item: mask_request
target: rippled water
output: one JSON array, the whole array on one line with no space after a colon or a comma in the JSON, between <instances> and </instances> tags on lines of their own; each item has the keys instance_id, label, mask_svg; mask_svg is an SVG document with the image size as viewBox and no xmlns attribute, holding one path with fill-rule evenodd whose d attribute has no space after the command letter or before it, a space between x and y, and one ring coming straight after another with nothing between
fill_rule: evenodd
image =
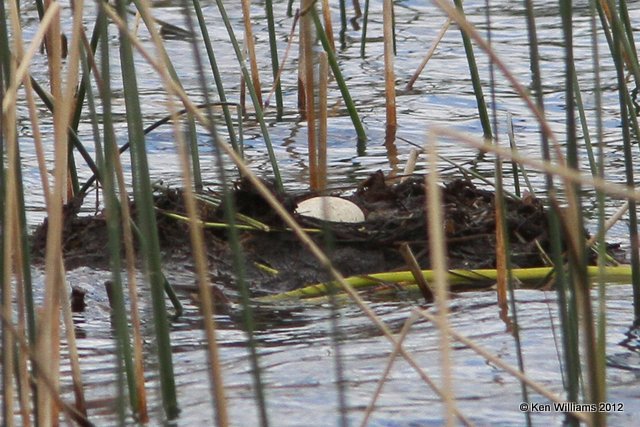
<instances>
[{"instance_id":1,"label":"rippled water","mask_svg":"<svg viewBox=\"0 0 640 427\"><path fill-rule=\"evenodd\" d=\"M366 58L359 60L359 32L349 29L347 47L339 52L342 69L369 137L365 150L358 150L355 133L335 86L330 91L333 115L329 123L330 184L336 186L351 185L375 170L400 172L411 148L424 144L427 130L436 125L482 134L458 30L452 26L412 91L402 89L425 53L445 19L436 7L413 0L396 2L399 127L394 144L385 144L381 11L381 2L372 2ZM339 424L335 367L336 350L331 337L331 310L321 305L260 309L258 338L269 413L274 426L331 425ZM108 272L83 268L69 272L69 283L87 288L88 311L75 317L90 410L98 425L115 424L114 344L111 337L108 303L102 284L109 276ZM518 381L457 343L452 354L455 393L459 410L479 425L522 425L525 418L517 408L522 399ZM360 422L390 353L391 345L355 305L346 304L338 310L348 420L355 425ZM185 315L171 326L181 414L176 425L212 424L213 417L205 344L196 306L187 303ZM523 290L516 292L526 372L554 392L562 393L559 349L553 330L559 328L554 293ZM607 352L616 364L607 371L609 402L624 402L625 412L611 415L611 425L631 425L638 410L637 374L640 368L631 349L622 345L633 317L631 287L624 284L607 288L608 337ZM442 407L439 400L405 361L398 360L386 381L371 422L375 426L442 425ZM233 315L217 316L228 405L233 425L256 425L257 419L245 334ZM499 318L493 292L470 292L457 295L452 301L452 326L515 367L514 341ZM548 115L562 142L564 90L563 48L556 1L536 2L542 66ZM296 66L289 62L282 77L286 112L283 122L271 122L269 128L288 188L306 181L306 123L296 121ZM525 86L529 84L528 49L524 18L519 1L492 1L493 40L496 51ZM496 87L499 137L506 142L506 113L512 113L517 144L523 152L538 155L539 133L535 120L499 73ZM606 57L602 62L605 135L611 167L607 178L622 182L622 149L613 64ZM576 66L588 110L593 109L588 2L582 0L575 5ZM438 332L428 321L413 325L404 345L430 376L440 383ZM149 135L149 158L154 176L176 186L181 181L170 127L161 127ZM203 5L227 91L237 100L240 76L214 3ZM165 98L151 68L140 58L137 67L146 125L165 116ZM200 92L188 41L168 39L166 46L188 93L198 102ZM372 302L373 310L396 332L421 302L410 298L399 302ZM27 193L32 225L42 220L42 192L36 173L35 154L25 145ZM270 169L258 125L245 122L246 152L253 167L267 176ZM285 17L286 2L275 1L279 51L284 52L292 20ZM200 140L206 181L215 186L217 175L208 138L203 131ZM460 162L472 159L475 151L451 140L442 141L443 155ZM156 17L183 27L179 7L167 2L156 3ZM262 3L254 2L252 9L258 46L268 43ZM470 20L485 29L484 1L466 1L465 8ZM146 360L152 406L160 400L153 357ZM561 413L539 413L532 416L536 425L563 423ZM225 1L239 37L242 33L238 0ZM266 49L259 48L265 89L271 80ZM115 113L125 115L119 81L114 81ZM640 4L629 2L632 23L640 20ZM488 65L484 55L478 53L481 74L487 83ZM623 223L615 227L611 240L623 240L626 231ZM44 81L46 63L40 56L33 65ZM91 141L89 126L80 129L82 141ZM157 406L152 410L153 424L159 423L161 410ZM34 32L35 21L24 21L28 35ZM488 161L479 168L490 175L494 165ZM541 177L531 176L535 188L542 189ZM190 282L191 277L174 275L174 281ZM532 401L544 402L543 398L531 392ZM36 270L36 284L42 286L41 274ZM334 23L338 22L337 3L333 10ZM124 122L117 135L125 139ZM608 210L613 211L619 202L611 201ZM141 32L143 41L150 44L148 34ZM44 123L45 136L52 127ZM24 136L30 132L25 119ZM602 53L608 50L602 37Z\"/></svg>"}]
</instances>

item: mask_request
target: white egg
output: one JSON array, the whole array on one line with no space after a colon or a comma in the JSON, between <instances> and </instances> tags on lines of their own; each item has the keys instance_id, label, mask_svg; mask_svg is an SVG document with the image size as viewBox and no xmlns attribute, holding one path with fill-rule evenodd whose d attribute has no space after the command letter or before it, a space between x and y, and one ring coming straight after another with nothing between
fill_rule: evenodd
<instances>
[{"instance_id":1,"label":"white egg","mask_svg":"<svg viewBox=\"0 0 640 427\"><path fill-rule=\"evenodd\" d=\"M356 223L363 222L365 218L363 211L353 202L338 197L328 196L321 196L307 199L299 203L296 212L300 215L327 221L350 223Z\"/></svg>"}]
</instances>

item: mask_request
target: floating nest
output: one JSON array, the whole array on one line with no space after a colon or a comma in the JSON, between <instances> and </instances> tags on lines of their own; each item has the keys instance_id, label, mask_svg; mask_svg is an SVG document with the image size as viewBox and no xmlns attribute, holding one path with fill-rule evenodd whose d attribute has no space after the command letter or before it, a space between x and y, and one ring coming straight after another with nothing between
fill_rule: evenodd
<instances>
[{"instance_id":1,"label":"floating nest","mask_svg":"<svg viewBox=\"0 0 640 427\"><path fill-rule=\"evenodd\" d=\"M272 188L273 193L304 228L313 230L312 237L328 254L337 269L345 276L408 269L399 249L403 244L408 244L422 269L430 269L428 219L425 210L427 199L424 178L415 176L393 184L387 182L381 171L372 175L347 196L340 196L358 205L365 214L365 222L338 224L295 214L297 203L316 194L279 194ZM240 240L245 260L246 276L252 290L259 292L280 292L327 280L328 275L311 254L284 225L267 203L245 179L236 184L233 194L237 211L243 215L237 221L244 226L240 233ZM495 197L493 192L478 188L468 180L456 179L440 188L443 205L448 264L450 268L472 269L496 268ZM512 265L521 268L546 266L544 254L549 246L546 216L541 201L531 196L520 199L506 199L506 222ZM65 208L63 247L66 266L70 269L83 265L99 268L108 266L107 231L104 213L91 216L78 216L80 200ZM192 269L192 255L182 190L174 188L163 188L156 191L155 201L160 242L168 270L174 267ZM205 240L213 281L229 285L235 281L231 251L227 241L228 228L224 225L223 206L210 200L220 198L217 193L202 193L198 199L199 216L206 223ZM36 261L42 258L46 242L46 221L34 232L32 245ZM131 209L135 216L135 204Z\"/></svg>"}]
</instances>

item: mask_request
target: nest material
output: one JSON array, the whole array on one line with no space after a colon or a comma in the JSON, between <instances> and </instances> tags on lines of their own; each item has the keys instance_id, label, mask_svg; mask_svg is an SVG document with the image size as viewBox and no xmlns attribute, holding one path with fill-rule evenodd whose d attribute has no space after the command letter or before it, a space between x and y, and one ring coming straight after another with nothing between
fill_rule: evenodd
<instances>
[{"instance_id":1,"label":"nest material","mask_svg":"<svg viewBox=\"0 0 640 427\"><path fill-rule=\"evenodd\" d=\"M347 198L362 208L366 215L365 223L330 223L296 215L301 225L308 228L317 228L325 232L314 234L314 238L327 252L337 268L345 275L366 274L407 268L398 250L401 243L409 244L421 267L430 268L426 207L427 197L423 177L413 177L392 185L387 184L382 173L378 171L365 181ZM276 232L245 231L240 235L246 261L247 277L254 289L282 291L329 279L325 271L275 214L266 202L247 181L240 181L234 191L235 204L239 212L269 225ZM495 206L493 192L476 188L469 180L454 180L441 188L444 214L444 227L447 243L448 264L450 268L495 268ZM544 265L538 246L547 247L547 226L542 204L534 198L529 197L522 200L506 199L507 227L511 257L514 267L535 267ZM68 268L84 265L99 267L108 266L106 221L103 214L87 217L77 216L77 209L69 209L65 216L63 235L63 250ZM191 250L187 223L165 214L171 212L186 216L182 191L178 189L165 189L155 195L160 243L168 262L191 268ZM227 243L227 232L223 229L206 228L204 234L214 280L234 281L231 252ZM199 209L202 220L209 222L224 222L223 208L200 202ZM46 243L46 220L33 235L33 248L37 259L42 257ZM297 202L311 195L307 194L276 194L289 212L294 213Z\"/></svg>"}]
</instances>

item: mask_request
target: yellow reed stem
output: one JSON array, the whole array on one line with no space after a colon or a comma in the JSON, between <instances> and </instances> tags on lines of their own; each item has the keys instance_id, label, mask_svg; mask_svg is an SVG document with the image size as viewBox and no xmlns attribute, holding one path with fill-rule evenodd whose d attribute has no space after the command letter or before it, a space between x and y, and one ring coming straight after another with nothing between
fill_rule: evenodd
<instances>
[{"instance_id":1,"label":"yellow reed stem","mask_svg":"<svg viewBox=\"0 0 640 427\"><path fill-rule=\"evenodd\" d=\"M260 105L263 105L259 72L256 55L251 18L250 7L250 0L242 0L242 5L243 19L245 32L244 39L247 49L250 63L252 82Z\"/></svg>"},{"instance_id":2,"label":"yellow reed stem","mask_svg":"<svg viewBox=\"0 0 640 427\"><path fill-rule=\"evenodd\" d=\"M329 70L327 54L321 51L320 56L319 89L319 121L318 144L318 191L325 191L327 184L327 145L328 123L328 86Z\"/></svg>"},{"instance_id":3,"label":"yellow reed stem","mask_svg":"<svg viewBox=\"0 0 640 427\"><path fill-rule=\"evenodd\" d=\"M383 0L383 26L384 48L385 86L386 108L386 124L387 128L394 128L397 126L396 107L395 82L394 61L393 36L393 0Z\"/></svg>"}]
</instances>

